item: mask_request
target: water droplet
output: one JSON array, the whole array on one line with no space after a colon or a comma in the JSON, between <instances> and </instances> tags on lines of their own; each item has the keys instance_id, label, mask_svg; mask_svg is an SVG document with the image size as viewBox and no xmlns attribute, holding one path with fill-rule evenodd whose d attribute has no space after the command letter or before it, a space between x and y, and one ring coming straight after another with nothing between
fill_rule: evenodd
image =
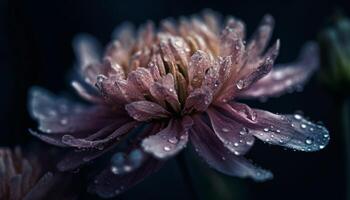
<instances>
[{"instance_id":1,"label":"water droplet","mask_svg":"<svg viewBox=\"0 0 350 200\"><path fill-rule=\"evenodd\" d=\"M305 124L301 124L301 128L305 129L307 126Z\"/></svg>"},{"instance_id":2,"label":"water droplet","mask_svg":"<svg viewBox=\"0 0 350 200\"><path fill-rule=\"evenodd\" d=\"M323 136L324 138L328 138L329 136L329 134L324 134Z\"/></svg>"},{"instance_id":3,"label":"water droplet","mask_svg":"<svg viewBox=\"0 0 350 200\"><path fill-rule=\"evenodd\" d=\"M119 174L119 171L117 167L113 166L111 168L111 172L114 174Z\"/></svg>"},{"instance_id":4,"label":"water droplet","mask_svg":"<svg viewBox=\"0 0 350 200\"><path fill-rule=\"evenodd\" d=\"M282 132L278 129L275 131L278 133Z\"/></svg>"},{"instance_id":5,"label":"water droplet","mask_svg":"<svg viewBox=\"0 0 350 200\"><path fill-rule=\"evenodd\" d=\"M171 137L173 138L170 138L169 137L168 142L172 144L176 144L178 141L179 140L175 137Z\"/></svg>"},{"instance_id":6,"label":"water droplet","mask_svg":"<svg viewBox=\"0 0 350 200\"><path fill-rule=\"evenodd\" d=\"M124 172L130 172L132 169L133 168L129 165L124 165L123 170L124 168Z\"/></svg>"},{"instance_id":7,"label":"water droplet","mask_svg":"<svg viewBox=\"0 0 350 200\"><path fill-rule=\"evenodd\" d=\"M263 132L268 132L270 130L267 128L262 129L265 131Z\"/></svg>"},{"instance_id":8,"label":"water droplet","mask_svg":"<svg viewBox=\"0 0 350 200\"><path fill-rule=\"evenodd\" d=\"M228 132L231 131L227 128L222 128L222 131L224 132Z\"/></svg>"},{"instance_id":9,"label":"water droplet","mask_svg":"<svg viewBox=\"0 0 350 200\"><path fill-rule=\"evenodd\" d=\"M314 132L314 128L311 127L309 130L312 132L313 130Z\"/></svg>"},{"instance_id":10,"label":"water droplet","mask_svg":"<svg viewBox=\"0 0 350 200\"><path fill-rule=\"evenodd\" d=\"M307 138L305 141L305 143L309 145L313 143L313 140L311 138Z\"/></svg>"},{"instance_id":11,"label":"water droplet","mask_svg":"<svg viewBox=\"0 0 350 200\"><path fill-rule=\"evenodd\" d=\"M163 150L164 148L164 151L170 151L172 149L168 146L164 146Z\"/></svg>"},{"instance_id":12,"label":"water droplet","mask_svg":"<svg viewBox=\"0 0 350 200\"><path fill-rule=\"evenodd\" d=\"M241 90L242 88L243 90L244 85L244 81L243 80L239 80L236 84L237 89Z\"/></svg>"},{"instance_id":13,"label":"water droplet","mask_svg":"<svg viewBox=\"0 0 350 200\"><path fill-rule=\"evenodd\" d=\"M239 146L239 143L235 142L234 145L235 147Z\"/></svg>"},{"instance_id":14,"label":"water droplet","mask_svg":"<svg viewBox=\"0 0 350 200\"><path fill-rule=\"evenodd\" d=\"M294 118L298 120L302 119L301 115L297 114L296 115L295 113Z\"/></svg>"},{"instance_id":15,"label":"water droplet","mask_svg":"<svg viewBox=\"0 0 350 200\"><path fill-rule=\"evenodd\" d=\"M68 121L66 118L62 118L60 121L61 125L67 125Z\"/></svg>"}]
</instances>

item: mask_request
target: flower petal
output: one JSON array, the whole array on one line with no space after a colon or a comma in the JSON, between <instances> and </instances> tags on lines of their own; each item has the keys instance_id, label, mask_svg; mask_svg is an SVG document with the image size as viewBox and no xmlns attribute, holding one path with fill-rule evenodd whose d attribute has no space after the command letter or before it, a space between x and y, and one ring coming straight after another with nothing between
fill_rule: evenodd
<instances>
[{"instance_id":1,"label":"flower petal","mask_svg":"<svg viewBox=\"0 0 350 200\"><path fill-rule=\"evenodd\" d=\"M214 108L209 108L207 113L211 122L212 127L216 136L220 139L224 146L228 148L232 152L237 155L242 155L246 153L252 146L254 142L254 138L242 124L232 119L225 116L218 111Z\"/></svg>"},{"instance_id":2,"label":"flower petal","mask_svg":"<svg viewBox=\"0 0 350 200\"><path fill-rule=\"evenodd\" d=\"M99 104L103 103L103 99L101 98L99 94L98 93L97 95L95 90L94 93L90 92L87 88L88 87L82 86L84 85L77 81L72 81L71 84L72 86L79 95L80 96L84 99L92 103L96 103Z\"/></svg>"},{"instance_id":3,"label":"flower petal","mask_svg":"<svg viewBox=\"0 0 350 200\"><path fill-rule=\"evenodd\" d=\"M189 96L187 98L185 104L185 111L186 113L190 113L193 111L204 111L207 109L211 102L213 97L213 92L209 87L203 86L205 87L198 88L191 92Z\"/></svg>"},{"instance_id":4,"label":"flower petal","mask_svg":"<svg viewBox=\"0 0 350 200\"><path fill-rule=\"evenodd\" d=\"M271 172L265 170L255 166L241 156L237 156L230 152L222 143L217 137L207 124L197 115L193 117L194 123L190 136L191 141L199 155L211 166L217 170L225 174L233 176L244 177L248 177L253 179L257 181L262 181L273 178Z\"/></svg>"},{"instance_id":5,"label":"flower petal","mask_svg":"<svg viewBox=\"0 0 350 200\"><path fill-rule=\"evenodd\" d=\"M170 116L170 114L168 111L158 104L148 101L137 101L126 105L125 108L131 117L138 121L145 121L153 119L166 118Z\"/></svg>"},{"instance_id":6,"label":"flower petal","mask_svg":"<svg viewBox=\"0 0 350 200\"><path fill-rule=\"evenodd\" d=\"M159 159L165 159L175 155L185 147L187 143L188 139L188 128L192 125L192 121L189 117L185 117L182 121L171 120L166 128L157 133L146 138L142 142L142 146L145 151L152 154L154 156Z\"/></svg>"},{"instance_id":7,"label":"flower petal","mask_svg":"<svg viewBox=\"0 0 350 200\"><path fill-rule=\"evenodd\" d=\"M239 97L244 98L264 98L274 96L278 96L282 94L295 88L300 88L311 76L318 67L319 63L318 46L314 43L307 43L303 48L300 54L298 61L294 63L288 64L284 64L276 66L269 74L255 83L248 89L239 93Z\"/></svg>"},{"instance_id":8,"label":"flower petal","mask_svg":"<svg viewBox=\"0 0 350 200\"><path fill-rule=\"evenodd\" d=\"M256 123L253 127L249 128L249 132L250 132L263 141L271 144L284 146L290 148L297 150L304 151L317 151L322 149L328 144L329 140L329 133L327 129L320 125L317 125L307 120L299 115L277 115L266 111L258 110L254 110L256 113Z\"/></svg>"},{"instance_id":9,"label":"flower petal","mask_svg":"<svg viewBox=\"0 0 350 200\"><path fill-rule=\"evenodd\" d=\"M96 39L92 36L88 34L81 34L77 36L76 36L73 41L73 47L76 55L78 59L79 72L85 79L85 81L91 85L93 85L96 77L99 71L99 69L92 67L96 64L99 63L100 55L100 45Z\"/></svg>"},{"instance_id":10,"label":"flower petal","mask_svg":"<svg viewBox=\"0 0 350 200\"><path fill-rule=\"evenodd\" d=\"M162 105L162 102L166 102L170 104L171 108L176 111L180 111L180 104L178 98L177 91L176 93L174 78L172 74L168 74L163 77L163 78L156 82L150 87L150 91L153 97Z\"/></svg>"},{"instance_id":11,"label":"flower petal","mask_svg":"<svg viewBox=\"0 0 350 200\"><path fill-rule=\"evenodd\" d=\"M103 106L94 106L88 107L81 104L70 101L64 98L55 96L48 91L37 87L35 87L30 90L29 95L29 110L32 117L38 121L39 125L38 129L43 132L48 133L67 133L88 131L92 131L97 130L109 123L114 119L111 118L119 115L110 111L112 110Z\"/></svg>"},{"instance_id":12,"label":"flower petal","mask_svg":"<svg viewBox=\"0 0 350 200\"><path fill-rule=\"evenodd\" d=\"M205 71L210 67L212 63L209 56L210 55L205 52L200 50L197 50L191 57L188 69L188 73L190 84L193 88L197 88L201 86L203 80L205 75Z\"/></svg>"},{"instance_id":13,"label":"flower petal","mask_svg":"<svg viewBox=\"0 0 350 200\"><path fill-rule=\"evenodd\" d=\"M141 167L130 173L123 174L119 175L113 173L111 168L109 167L100 173L91 185L89 186L88 191L97 194L102 197L106 198L110 198L120 194L143 180L143 179L152 174L160 169L163 163L162 161L155 160L154 158L148 157L147 159Z\"/></svg>"}]
</instances>

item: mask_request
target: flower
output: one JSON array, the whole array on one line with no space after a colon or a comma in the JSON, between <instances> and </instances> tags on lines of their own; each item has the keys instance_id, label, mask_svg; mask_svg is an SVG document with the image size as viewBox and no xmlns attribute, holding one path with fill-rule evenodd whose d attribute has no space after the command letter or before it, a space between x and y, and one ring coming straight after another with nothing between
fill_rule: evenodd
<instances>
[{"instance_id":1,"label":"flower","mask_svg":"<svg viewBox=\"0 0 350 200\"><path fill-rule=\"evenodd\" d=\"M319 36L319 41L321 53L321 67L322 65L321 78L322 82L330 89L335 92L345 94L349 94L350 88L350 20L343 16L338 14L333 19L329 26L323 30Z\"/></svg>"},{"instance_id":2,"label":"flower","mask_svg":"<svg viewBox=\"0 0 350 200\"><path fill-rule=\"evenodd\" d=\"M5 200L38 199L59 199L59 197L63 197L64 193L58 192L62 194L60 195L52 197L51 193L54 189L54 185L59 183L62 179L63 176L61 175L50 172L43 173L44 170L37 157L31 156L27 158L23 156L21 149L18 147L13 150L6 148L2 147L0 150L0 199Z\"/></svg>"},{"instance_id":3,"label":"flower","mask_svg":"<svg viewBox=\"0 0 350 200\"><path fill-rule=\"evenodd\" d=\"M125 24L116 31L112 42L108 46L100 61L97 42L91 36L81 35L74 40L74 47L78 57L78 70L80 77L72 81L72 86L89 104L78 103L54 95L43 89L35 88L30 91L30 110L32 115L39 123L39 132L31 131L33 135L51 144L75 149L57 165L60 170L71 170L91 161L110 151L116 152L107 166L95 179L88 190L105 197L110 197L120 193L139 182L146 176L158 170L165 159L174 156L184 148L189 141L198 153L210 166L224 174L241 177L249 177L260 182L272 178L271 172L255 166L243 157L253 145L256 138L270 144L279 145L301 151L316 151L325 147L329 140L329 133L323 126L312 123L300 115L280 115L257 109L253 109L237 100L244 98L264 98L281 95L285 92L301 87L309 78L318 66L318 55L317 46L312 43L306 45L297 62L272 68L280 47L279 39L266 51L275 20L267 14L256 31L246 44L245 39L245 26L240 20L230 17L222 27L218 15L206 11L202 17L181 18L177 23L171 20L161 21L160 30L156 32L152 21L141 27L136 36L131 25Z\"/></svg>"}]
</instances>

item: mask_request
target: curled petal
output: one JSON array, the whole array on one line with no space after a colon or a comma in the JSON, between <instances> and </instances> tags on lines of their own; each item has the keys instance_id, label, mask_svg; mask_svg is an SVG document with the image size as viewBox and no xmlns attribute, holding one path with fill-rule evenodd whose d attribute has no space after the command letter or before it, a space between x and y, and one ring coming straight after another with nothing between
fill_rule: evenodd
<instances>
[{"instance_id":1,"label":"curled petal","mask_svg":"<svg viewBox=\"0 0 350 200\"><path fill-rule=\"evenodd\" d=\"M211 102L213 97L213 91L208 87L203 87L195 89L192 93L191 91L190 95L187 97L186 101L185 106L185 112L191 112L195 110L198 111L204 111L207 109Z\"/></svg>"},{"instance_id":2,"label":"curled petal","mask_svg":"<svg viewBox=\"0 0 350 200\"><path fill-rule=\"evenodd\" d=\"M70 135L64 135L62 138L62 142L68 146L80 148L96 148L104 145L111 142L115 142L116 139L117 141L119 137L127 133L131 130L137 126L137 122L129 122L122 126L106 137L102 139L92 140L84 138L75 138L74 136Z\"/></svg>"},{"instance_id":3,"label":"curled petal","mask_svg":"<svg viewBox=\"0 0 350 200\"><path fill-rule=\"evenodd\" d=\"M303 48L300 54L298 61L294 63L288 64L284 64L277 66L266 76L255 83L248 89L239 93L239 97L244 98L264 98L272 96L278 96L282 94L295 88L300 88L311 76L318 67L319 65L319 61L318 48L316 44L312 43L307 43Z\"/></svg>"},{"instance_id":4,"label":"curled petal","mask_svg":"<svg viewBox=\"0 0 350 200\"><path fill-rule=\"evenodd\" d=\"M149 89L151 85L154 81L153 77L149 70L141 67L142 68L137 68L137 69L129 73L128 78L128 82L134 86L136 88L143 94L148 93Z\"/></svg>"},{"instance_id":5,"label":"curled petal","mask_svg":"<svg viewBox=\"0 0 350 200\"><path fill-rule=\"evenodd\" d=\"M257 181L262 181L267 180L272 178L271 172L265 170L255 166L241 156L237 156L227 149L217 137L207 124L201 120L199 115L193 117L194 123L190 136L191 141L195 149L202 158L211 166L217 170L225 174L233 176L244 177L248 177L253 179Z\"/></svg>"},{"instance_id":6,"label":"curled petal","mask_svg":"<svg viewBox=\"0 0 350 200\"><path fill-rule=\"evenodd\" d=\"M146 158L146 159L141 167L129 173L119 175L113 173L113 167L111 168L109 167L99 174L95 179L88 189L89 192L95 193L104 198L109 198L113 197L122 193L131 187L142 181L143 179L157 171L161 168L163 162L154 159L150 157Z\"/></svg>"},{"instance_id":7,"label":"curled petal","mask_svg":"<svg viewBox=\"0 0 350 200\"><path fill-rule=\"evenodd\" d=\"M171 108L176 111L180 111L180 104L179 102L177 93L175 89L175 85L174 78L172 74L167 74L167 75L157 82L154 83L150 88L151 95L162 105L162 102L166 102L170 104Z\"/></svg>"},{"instance_id":8,"label":"curled petal","mask_svg":"<svg viewBox=\"0 0 350 200\"><path fill-rule=\"evenodd\" d=\"M223 144L225 146L232 152L237 155L242 155L246 153L252 146L254 142L254 138L252 134L249 133L247 128L240 123L232 119L227 117L222 114L214 108L212 108L207 111L214 132Z\"/></svg>"},{"instance_id":9,"label":"curled petal","mask_svg":"<svg viewBox=\"0 0 350 200\"><path fill-rule=\"evenodd\" d=\"M188 130L192 124L192 120L188 117L186 117L181 121L171 120L166 128L155 134L146 138L142 142L142 146L145 151L152 154L154 156L159 159L165 159L175 155L185 147L187 143L188 139Z\"/></svg>"},{"instance_id":10,"label":"curled petal","mask_svg":"<svg viewBox=\"0 0 350 200\"><path fill-rule=\"evenodd\" d=\"M192 87L196 88L200 87L205 75L205 72L211 65L212 64L209 56L206 52L199 50L198 50L191 56L191 60L190 60L188 72L190 83Z\"/></svg>"},{"instance_id":11,"label":"curled petal","mask_svg":"<svg viewBox=\"0 0 350 200\"><path fill-rule=\"evenodd\" d=\"M165 109L161 106L155 103L148 101L137 101L126 105L125 108L131 117L138 121L146 121L152 119L166 118L170 116L170 113Z\"/></svg>"},{"instance_id":12,"label":"curled petal","mask_svg":"<svg viewBox=\"0 0 350 200\"><path fill-rule=\"evenodd\" d=\"M324 148L328 144L329 140L329 133L327 129L320 125L318 125L306 120L306 119L299 115L279 115L273 114L269 112L260 110L254 110L257 116L255 125L250 128L250 132L263 141L271 144L284 146L290 148L297 150L304 151L317 151Z\"/></svg>"},{"instance_id":13,"label":"curled petal","mask_svg":"<svg viewBox=\"0 0 350 200\"><path fill-rule=\"evenodd\" d=\"M90 102L95 103L99 103L99 104L103 103L103 99L97 94L91 92L79 82L77 81L72 81L71 84L72 86L81 97Z\"/></svg>"},{"instance_id":14,"label":"curled petal","mask_svg":"<svg viewBox=\"0 0 350 200\"><path fill-rule=\"evenodd\" d=\"M220 55L223 56L231 56L232 62L233 63L238 63L241 61L243 54L244 56L245 47L243 41L245 32L245 28L243 23L239 20L231 18L232 19L229 19L226 26L222 32L220 37L221 43L220 48L221 46Z\"/></svg>"}]
</instances>

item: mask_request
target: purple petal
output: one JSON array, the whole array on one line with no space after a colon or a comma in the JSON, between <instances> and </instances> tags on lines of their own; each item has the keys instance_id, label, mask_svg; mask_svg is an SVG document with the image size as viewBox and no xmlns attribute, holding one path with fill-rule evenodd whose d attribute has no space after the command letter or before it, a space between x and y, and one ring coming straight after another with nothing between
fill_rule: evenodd
<instances>
[{"instance_id":1,"label":"purple petal","mask_svg":"<svg viewBox=\"0 0 350 200\"><path fill-rule=\"evenodd\" d=\"M274 20L272 16L270 15L265 15L262 20L257 30L256 30L248 44L247 49L250 59L254 59L258 57L265 49L267 47L268 43L270 40L274 26Z\"/></svg>"},{"instance_id":2,"label":"purple petal","mask_svg":"<svg viewBox=\"0 0 350 200\"><path fill-rule=\"evenodd\" d=\"M170 105L173 110L178 111L180 110L180 104L178 98L177 91L176 93L174 78L172 74L167 74L167 75L157 82L156 82L150 87L150 91L153 97L162 105L162 102L167 101Z\"/></svg>"},{"instance_id":3,"label":"purple petal","mask_svg":"<svg viewBox=\"0 0 350 200\"><path fill-rule=\"evenodd\" d=\"M189 96L187 98L185 104L185 112L189 113L193 111L204 111L207 109L211 102L213 97L213 91L208 87L204 87L198 88L191 92Z\"/></svg>"},{"instance_id":4,"label":"purple petal","mask_svg":"<svg viewBox=\"0 0 350 200\"><path fill-rule=\"evenodd\" d=\"M188 117L189 118L185 117L182 121L171 120L166 128L155 134L146 138L142 142L142 146L145 151L152 154L154 156L159 159L165 159L175 155L185 147L187 143L188 139L188 129L190 128L192 120Z\"/></svg>"},{"instance_id":5,"label":"purple petal","mask_svg":"<svg viewBox=\"0 0 350 200\"><path fill-rule=\"evenodd\" d=\"M138 125L138 123L136 122L129 122L122 126L106 137L102 139L92 140L89 138L75 138L74 136L70 135L64 135L62 138L62 142L67 145L72 147L83 148L97 148L97 147L106 145L107 143L114 142L118 141L118 138L123 135L127 133Z\"/></svg>"},{"instance_id":6,"label":"purple petal","mask_svg":"<svg viewBox=\"0 0 350 200\"><path fill-rule=\"evenodd\" d=\"M209 56L206 52L199 50L197 50L191 57L191 59L189 65L188 74L190 82L190 84L193 88L197 88L201 86L203 80L205 75L205 71L210 67L211 67L212 63Z\"/></svg>"},{"instance_id":7,"label":"purple petal","mask_svg":"<svg viewBox=\"0 0 350 200\"><path fill-rule=\"evenodd\" d=\"M277 115L266 111L258 110L254 110L256 113L256 121L255 125L249 128L249 133L250 132L263 141L271 144L284 146L290 148L297 150L304 151L317 151L324 148L328 144L329 140L329 133L327 129L320 125L318 125L306 120L306 119L299 115Z\"/></svg>"},{"instance_id":8,"label":"purple petal","mask_svg":"<svg viewBox=\"0 0 350 200\"><path fill-rule=\"evenodd\" d=\"M134 85L134 87L138 89L141 93L146 94L144 93L149 93L149 89L152 84L153 84L154 80L152 75L148 69L140 67L141 68L138 68L129 73L128 77L128 81L129 83Z\"/></svg>"},{"instance_id":9,"label":"purple petal","mask_svg":"<svg viewBox=\"0 0 350 200\"><path fill-rule=\"evenodd\" d=\"M137 101L126 105L125 108L131 117L138 121L147 121L153 119L166 118L170 116L170 114L168 111L158 104L148 101Z\"/></svg>"},{"instance_id":10,"label":"purple petal","mask_svg":"<svg viewBox=\"0 0 350 200\"><path fill-rule=\"evenodd\" d=\"M242 155L246 153L252 146L254 142L254 138L242 124L232 119L225 116L218 111L214 108L210 108L207 112L212 125L213 130L216 135L225 146L232 152L237 155Z\"/></svg>"},{"instance_id":11,"label":"purple petal","mask_svg":"<svg viewBox=\"0 0 350 200\"><path fill-rule=\"evenodd\" d=\"M36 87L32 88L29 94L29 110L32 117L38 121L39 125L39 130L46 133L68 133L88 131L92 131L97 130L109 123L117 116L121 114L113 113L109 108L102 106L95 106L87 107L83 105L78 103L72 102L64 98L57 97L52 94L46 90Z\"/></svg>"},{"instance_id":12,"label":"purple petal","mask_svg":"<svg viewBox=\"0 0 350 200\"><path fill-rule=\"evenodd\" d=\"M120 194L143 180L143 179L152 174L160 169L163 163L162 161L159 161L149 157L144 163L141 167L130 173L119 175L114 174L111 168L109 167L99 174L92 184L88 187L89 192L95 193L102 197L106 198L110 198Z\"/></svg>"},{"instance_id":13,"label":"purple petal","mask_svg":"<svg viewBox=\"0 0 350 200\"><path fill-rule=\"evenodd\" d=\"M299 89L311 76L318 67L319 65L319 61L318 48L316 44L312 43L307 43L303 48L300 54L298 61L294 63L288 64L284 64L277 66L266 76L255 83L248 89L239 93L239 97L244 98L264 98L272 96L278 96L288 91L290 91L296 88Z\"/></svg>"},{"instance_id":14,"label":"purple petal","mask_svg":"<svg viewBox=\"0 0 350 200\"><path fill-rule=\"evenodd\" d=\"M251 134L265 142L276 145L280 145L297 150L304 151L317 151L324 148L329 143L329 133L327 129L320 125L315 124L305 119L299 115L278 115L266 111L254 109L247 109L248 105L243 111L242 108L244 107L233 104L229 105L227 104L221 106L221 112L228 117L239 121L248 129Z\"/></svg>"},{"instance_id":15,"label":"purple petal","mask_svg":"<svg viewBox=\"0 0 350 200\"><path fill-rule=\"evenodd\" d=\"M193 145L195 149L202 158L211 166L217 170L225 174L233 176L244 177L249 177L257 181L263 181L272 178L272 174L268 171L267 171L255 166L245 159L243 157L234 155L231 151L229 151L217 137L207 124L197 115L193 117L194 123L192 130L191 128L190 138Z\"/></svg>"},{"instance_id":16,"label":"purple petal","mask_svg":"<svg viewBox=\"0 0 350 200\"><path fill-rule=\"evenodd\" d=\"M221 47L220 54L222 56L232 56L231 59L232 59L232 63L240 63L241 60L244 53L245 48L243 42L244 37L245 33L245 28L243 23L239 20L231 18L228 21L225 28L222 32L220 38L221 42L220 49Z\"/></svg>"}]
</instances>

